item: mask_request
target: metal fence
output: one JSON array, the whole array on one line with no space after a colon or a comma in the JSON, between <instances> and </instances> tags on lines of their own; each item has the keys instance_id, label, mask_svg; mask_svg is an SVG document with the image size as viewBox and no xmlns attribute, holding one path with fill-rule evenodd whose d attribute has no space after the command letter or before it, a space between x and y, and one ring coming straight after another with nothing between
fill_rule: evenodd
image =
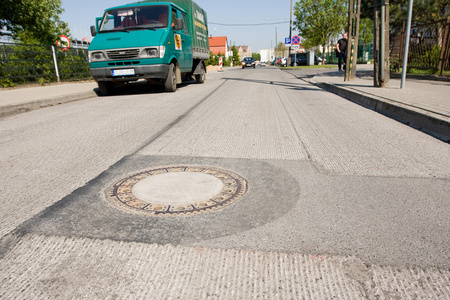
<instances>
[{"instance_id":1,"label":"metal fence","mask_svg":"<svg viewBox=\"0 0 450 300\"><path fill-rule=\"evenodd\" d=\"M373 45L371 44L362 44L364 45L359 45L358 49L357 58L357 62L360 63L366 63L373 59ZM330 53L325 53L325 57L328 64L337 64L338 62L338 58L335 51L334 51Z\"/></svg>"},{"instance_id":2,"label":"metal fence","mask_svg":"<svg viewBox=\"0 0 450 300\"><path fill-rule=\"evenodd\" d=\"M63 81L85 79L90 77L89 72L88 53L86 49L76 48L72 48L66 51L62 51L53 46L32 45L12 43L0 43L0 85L4 87L12 86L16 84L37 82L41 84L45 82Z\"/></svg>"},{"instance_id":3,"label":"metal fence","mask_svg":"<svg viewBox=\"0 0 450 300\"><path fill-rule=\"evenodd\" d=\"M450 71L449 57L450 51L450 18L449 18L426 24L418 24L411 27L411 33L409 38L408 61L408 67L419 69L423 69L440 70L441 75L445 71ZM391 66L398 70L402 64L405 40L405 25L402 30L397 32L391 33L390 38L390 54Z\"/></svg>"}]
</instances>

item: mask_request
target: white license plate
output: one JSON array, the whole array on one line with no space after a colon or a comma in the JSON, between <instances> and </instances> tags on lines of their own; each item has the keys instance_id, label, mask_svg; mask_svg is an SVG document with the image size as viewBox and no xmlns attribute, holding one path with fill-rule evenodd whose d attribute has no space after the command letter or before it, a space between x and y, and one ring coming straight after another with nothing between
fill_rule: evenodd
<instances>
[{"instance_id":1,"label":"white license plate","mask_svg":"<svg viewBox=\"0 0 450 300\"><path fill-rule=\"evenodd\" d=\"M112 70L112 76L124 76L135 75L135 70L133 69L120 69L118 70Z\"/></svg>"}]
</instances>

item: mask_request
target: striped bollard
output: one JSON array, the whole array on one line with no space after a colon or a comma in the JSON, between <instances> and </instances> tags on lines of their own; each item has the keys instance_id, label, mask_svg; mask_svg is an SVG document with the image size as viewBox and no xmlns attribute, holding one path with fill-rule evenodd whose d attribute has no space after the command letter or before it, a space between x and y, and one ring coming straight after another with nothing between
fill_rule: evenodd
<instances>
[{"instance_id":1,"label":"striped bollard","mask_svg":"<svg viewBox=\"0 0 450 300\"><path fill-rule=\"evenodd\" d=\"M223 71L223 60L221 56L219 59L219 67L218 71Z\"/></svg>"}]
</instances>

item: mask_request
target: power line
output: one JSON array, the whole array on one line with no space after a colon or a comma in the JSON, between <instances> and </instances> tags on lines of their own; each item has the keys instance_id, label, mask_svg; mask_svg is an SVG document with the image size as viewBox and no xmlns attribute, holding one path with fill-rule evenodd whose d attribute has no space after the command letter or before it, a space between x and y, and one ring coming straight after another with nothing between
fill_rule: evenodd
<instances>
[{"instance_id":1,"label":"power line","mask_svg":"<svg viewBox=\"0 0 450 300\"><path fill-rule=\"evenodd\" d=\"M226 24L222 23L208 22L210 24L214 25L231 26L259 26L270 25L274 25L281 24L290 23L290 21L284 21L282 22L265 23L247 24Z\"/></svg>"}]
</instances>

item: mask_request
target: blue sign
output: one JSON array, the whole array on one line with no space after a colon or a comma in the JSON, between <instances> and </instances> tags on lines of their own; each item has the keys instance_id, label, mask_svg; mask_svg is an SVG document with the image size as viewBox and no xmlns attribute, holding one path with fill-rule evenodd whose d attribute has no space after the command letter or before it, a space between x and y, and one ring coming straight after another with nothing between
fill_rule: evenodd
<instances>
[{"instance_id":1,"label":"blue sign","mask_svg":"<svg viewBox=\"0 0 450 300\"><path fill-rule=\"evenodd\" d=\"M292 37L292 44L296 45L300 44L301 39L300 38L298 35L296 35Z\"/></svg>"},{"instance_id":2,"label":"blue sign","mask_svg":"<svg viewBox=\"0 0 450 300\"><path fill-rule=\"evenodd\" d=\"M285 44L291 44L291 39L288 37L289 38L285 38Z\"/></svg>"}]
</instances>

